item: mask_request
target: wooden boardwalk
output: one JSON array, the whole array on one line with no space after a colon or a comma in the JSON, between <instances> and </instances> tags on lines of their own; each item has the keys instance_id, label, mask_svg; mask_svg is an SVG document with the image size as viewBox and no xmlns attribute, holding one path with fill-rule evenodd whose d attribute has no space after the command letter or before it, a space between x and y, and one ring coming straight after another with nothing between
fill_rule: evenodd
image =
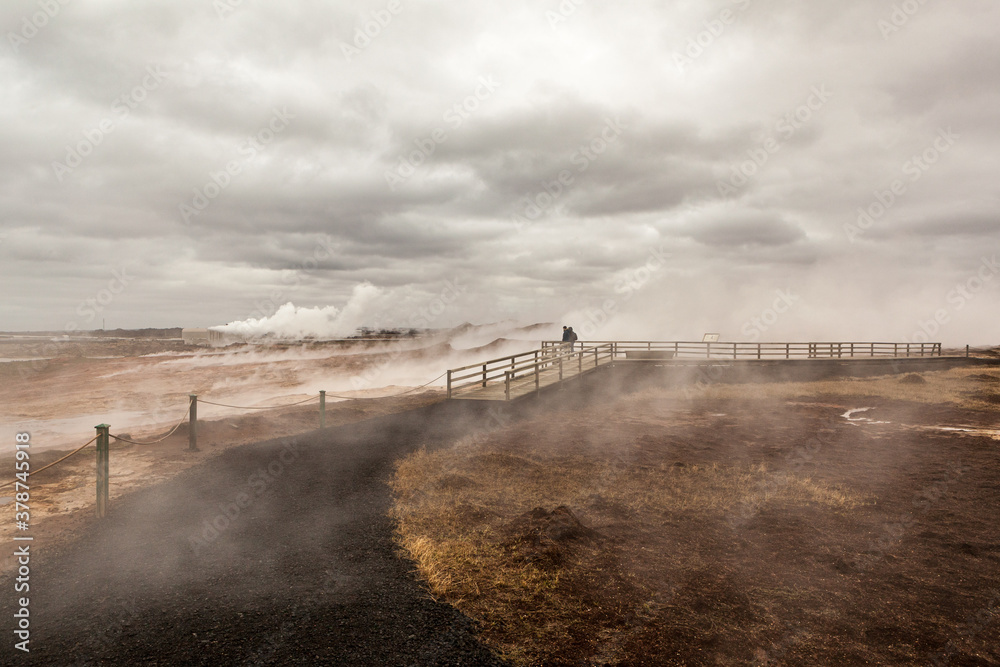
<instances>
[{"instance_id":1,"label":"wooden boardwalk","mask_svg":"<svg viewBox=\"0 0 1000 667\"><path fill-rule=\"evenodd\" d=\"M616 363L637 363L674 366L735 363L744 364L779 361L840 360L884 360L942 356L941 343L908 344L904 343L733 343L709 342L618 341L602 341L579 344L571 350L561 342L543 342L540 349L448 370L448 399L498 401L511 401L538 393L548 388Z\"/></svg>"},{"instance_id":2,"label":"wooden boardwalk","mask_svg":"<svg viewBox=\"0 0 1000 667\"><path fill-rule=\"evenodd\" d=\"M532 363L526 366L515 362L511 371L509 366L501 375L489 368L489 361L486 365L485 382L481 364L453 371L458 372L475 369L471 376L475 378L472 384L451 391L449 397L455 399L508 401L539 392L543 389L571 379L583 376L603 366L613 363L611 354L601 354L594 348L578 348L577 351L563 354L547 355L539 363L534 362L535 352L529 353Z\"/></svg>"}]
</instances>

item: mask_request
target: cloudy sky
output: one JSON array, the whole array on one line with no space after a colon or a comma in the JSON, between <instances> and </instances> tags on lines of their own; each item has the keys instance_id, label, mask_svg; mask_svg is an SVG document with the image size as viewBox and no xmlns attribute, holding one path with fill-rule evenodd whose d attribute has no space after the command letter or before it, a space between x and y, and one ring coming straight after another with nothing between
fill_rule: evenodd
<instances>
[{"instance_id":1,"label":"cloudy sky","mask_svg":"<svg viewBox=\"0 0 1000 667\"><path fill-rule=\"evenodd\" d=\"M448 326L467 321L567 322L594 338L698 339L709 330L728 340L941 340L956 344L1000 341L999 239L1000 51L995 46L1000 7L994 0L872 0L805 3L786 0L445 2L440 0L144 0L6 0L2 5L0 191L1 330L54 329L214 325L290 312L347 324Z\"/></svg>"}]
</instances>

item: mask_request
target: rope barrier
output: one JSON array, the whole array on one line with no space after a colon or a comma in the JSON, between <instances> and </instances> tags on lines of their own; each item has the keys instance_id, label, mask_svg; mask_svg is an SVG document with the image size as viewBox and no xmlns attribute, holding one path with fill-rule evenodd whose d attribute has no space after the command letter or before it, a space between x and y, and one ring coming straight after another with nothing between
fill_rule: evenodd
<instances>
[{"instance_id":1,"label":"rope barrier","mask_svg":"<svg viewBox=\"0 0 1000 667\"><path fill-rule=\"evenodd\" d=\"M199 398L198 403L237 409L258 410L277 409L299 405L318 399L320 396L316 395L298 402L285 405L273 406L237 406L213 402Z\"/></svg>"},{"instance_id":2,"label":"rope barrier","mask_svg":"<svg viewBox=\"0 0 1000 667\"><path fill-rule=\"evenodd\" d=\"M445 372L428 382L400 393L384 396L380 396L375 398L393 398L407 394L423 388L444 377L448 373ZM356 400L360 397L354 396L345 396L326 393L328 398L338 398L348 400Z\"/></svg>"},{"instance_id":3,"label":"rope barrier","mask_svg":"<svg viewBox=\"0 0 1000 667\"><path fill-rule=\"evenodd\" d=\"M55 461L37 470L31 472L27 475L30 477L47 469L73 456L92 444L97 440L96 436L84 445ZM19 480L14 480L1 485L0 488L6 487L16 483Z\"/></svg>"},{"instance_id":4,"label":"rope barrier","mask_svg":"<svg viewBox=\"0 0 1000 667\"><path fill-rule=\"evenodd\" d=\"M136 445L149 445L156 444L165 440L178 430L183 423L187 420L190 413L190 404L181 420L164 436L156 440L148 442L138 442L112 434L109 435L117 440Z\"/></svg>"},{"instance_id":5,"label":"rope barrier","mask_svg":"<svg viewBox=\"0 0 1000 667\"><path fill-rule=\"evenodd\" d=\"M204 404L237 409L259 410L276 409L291 407L315 400L319 397L314 396L299 402L285 405L275 406L237 406L209 401L199 398L198 403ZM401 396L423 388L444 377L447 373L445 372L433 379L421 385L400 393L376 397L379 398L391 398ZM354 396L346 396L327 393L327 398L335 398L347 400L356 400L360 397Z\"/></svg>"},{"instance_id":6,"label":"rope barrier","mask_svg":"<svg viewBox=\"0 0 1000 667\"><path fill-rule=\"evenodd\" d=\"M298 402L277 406L236 406L198 399L199 403L236 409L255 410L265 410L292 407L316 400L320 396L313 396ZM180 421L168 432L162 437L156 440L148 442L139 442L113 434L109 435L119 441L142 446L152 445L164 441L176 432L188 418L190 414L191 406L189 405ZM59 459L39 469L29 473L29 477L56 465L78 453L96 441L96 436L89 442ZM400 393L386 396L381 396L376 398L392 398L405 395L423 388L444 377L447 373L443 373L428 382ZM358 400L358 396L346 396L327 394L327 397L348 400ZM14 480L0 485L0 489L14 484L19 480Z\"/></svg>"}]
</instances>

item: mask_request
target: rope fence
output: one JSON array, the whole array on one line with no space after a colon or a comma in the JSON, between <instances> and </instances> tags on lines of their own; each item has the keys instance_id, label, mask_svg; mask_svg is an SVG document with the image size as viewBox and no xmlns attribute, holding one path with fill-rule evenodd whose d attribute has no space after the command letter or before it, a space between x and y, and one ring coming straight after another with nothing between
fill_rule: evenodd
<instances>
[{"instance_id":1,"label":"rope fence","mask_svg":"<svg viewBox=\"0 0 1000 667\"><path fill-rule=\"evenodd\" d=\"M73 456L92 444L97 440L97 436L96 436L82 446L51 463L50 463L39 469L28 473L27 477L30 477L47 469L52 467ZM20 480L14 480L0 485L0 489L14 484Z\"/></svg>"},{"instance_id":2,"label":"rope fence","mask_svg":"<svg viewBox=\"0 0 1000 667\"><path fill-rule=\"evenodd\" d=\"M96 425L97 435L83 445L41 468L27 473L29 478L63 462L97 442L97 517L106 516L109 498L109 461L110 439L139 446L148 446L160 443L171 437L188 421L189 427L189 444L188 451L199 451L197 447L197 409L198 403L226 408L244 410L275 410L299 406L319 399L320 425L321 429L326 427L325 410L327 397L345 400L359 400L364 397L328 394L324 389L317 394L293 403L269 406L239 406L200 399L197 394L190 394L188 406L178 423L160 438L146 442L137 441L123 436L110 433L110 424ZM443 373L430 381L402 392L375 398L394 398L415 392L428 386L444 377L448 373ZM0 485L0 489L13 485L21 480L16 479Z\"/></svg>"},{"instance_id":3,"label":"rope fence","mask_svg":"<svg viewBox=\"0 0 1000 667\"><path fill-rule=\"evenodd\" d=\"M209 401L202 399L199 402L204 404L236 409L257 410L261 410L278 409L297 406L315 400L320 397L321 397L323 392L319 395L310 397L302 401L285 405L277 406L239 406L231 405Z\"/></svg>"}]
</instances>

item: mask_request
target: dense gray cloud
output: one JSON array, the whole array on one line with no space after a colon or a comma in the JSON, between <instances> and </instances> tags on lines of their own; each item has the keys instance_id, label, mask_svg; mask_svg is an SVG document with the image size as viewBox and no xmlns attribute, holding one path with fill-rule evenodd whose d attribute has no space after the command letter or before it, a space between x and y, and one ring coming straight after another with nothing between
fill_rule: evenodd
<instances>
[{"instance_id":1,"label":"dense gray cloud","mask_svg":"<svg viewBox=\"0 0 1000 667\"><path fill-rule=\"evenodd\" d=\"M696 338L709 329L729 338L918 339L925 335L955 343L996 341L1000 286L991 261L998 246L1000 55L993 46L1000 7L988 0L808 3L772 0L616 4L583 0L464 3L406 0L265 2L261 0L10 0L0 10L0 80L6 101L0 110L0 266L5 284L0 329L56 329L101 326L80 303L122 285L99 313L111 327L214 325L264 315L289 300L300 307L345 306L361 284L372 323L407 325L450 284L462 286L432 326L504 319L585 323L593 337ZM793 304L767 332L745 326L774 302L778 290L794 293ZM948 321L935 328L926 323L943 309Z\"/></svg>"}]
</instances>

